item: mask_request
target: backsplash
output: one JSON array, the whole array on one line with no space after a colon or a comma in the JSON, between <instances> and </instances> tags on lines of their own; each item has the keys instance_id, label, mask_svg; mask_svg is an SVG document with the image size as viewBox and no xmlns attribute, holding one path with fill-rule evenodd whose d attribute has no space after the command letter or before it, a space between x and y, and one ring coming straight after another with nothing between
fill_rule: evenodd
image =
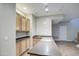
<instances>
[{"instance_id":1,"label":"backsplash","mask_svg":"<svg viewBox=\"0 0 79 59\"><path fill-rule=\"evenodd\" d=\"M28 33L24 32L16 32L16 38L20 37L29 36L30 35L29 31Z\"/></svg>"}]
</instances>

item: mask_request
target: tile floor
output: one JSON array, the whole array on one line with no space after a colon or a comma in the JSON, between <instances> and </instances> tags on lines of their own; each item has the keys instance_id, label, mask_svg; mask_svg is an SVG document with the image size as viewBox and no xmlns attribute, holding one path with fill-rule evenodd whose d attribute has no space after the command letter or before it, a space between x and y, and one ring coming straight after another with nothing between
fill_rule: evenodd
<instances>
[{"instance_id":1,"label":"tile floor","mask_svg":"<svg viewBox=\"0 0 79 59\"><path fill-rule=\"evenodd\" d=\"M63 56L79 56L79 48L77 48L75 43L71 42L56 42L57 45L59 49Z\"/></svg>"},{"instance_id":2,"label":"tile floor","mask_svg":"<svg viewBox=\"0 0 79 59\"><path fill-rule=\"evenodd\" d=\"M59 49L62 54L62 56L79 56L79 48L77 48L75 43L71 42L67 42L57 41L54 43L56 43ZM27 54L27 52L22 56L29 56L29 54Z\"/></svg>"}]
</instances>

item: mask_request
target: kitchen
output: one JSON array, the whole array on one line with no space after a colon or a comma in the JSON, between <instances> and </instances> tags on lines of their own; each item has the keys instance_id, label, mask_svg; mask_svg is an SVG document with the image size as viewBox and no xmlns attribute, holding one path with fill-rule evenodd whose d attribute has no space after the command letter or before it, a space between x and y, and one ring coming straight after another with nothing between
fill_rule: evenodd
<instances>
[{"instance_id":1,"label":"kitchen","mask_svg":"<svg viewBox=\"0 0 79 59\"><path fill-rule=\"evenodd\" d=\"M0 23L1 30L0 33L0 47L1 47L0 51L0 55L3 56L3 55L8 56L78 56L79 54L79 25L78 27L79 23L79 4L77 3L15 3L7 4L9 3L3 4L5 3L1 4L0 5L1 10L0 13L1 19L2 19Z\"/></svg>"},{"instance_id":2,"label":"kitchen","mask_svg":"<svg viewBox=\"0 0 79 59\"><path fill-rule=\"evenodd\" d=\"M63 52L62 53L60 51L58 51L59 50L59 47L58 50L56 50L57 48L55 50L59 52L57 54L53 52L53 49L54 47L52 47L52 49L50 49L50 47L49 47L51 44L49 44L47 43L47 45L45 45L46 43L45 44L44 43L42 44L41 42L44 41L47 42L47 41L49 42L50 40L51 42L54 41L55 44L52 43L52 46L54 45L56 47L55 44L59 44L58 42L60 42L61 45L61 42L70 42L66 44L66 45L70 43L71 43L70 45L72 45L72 43L71 42L73 42L75 38L76 39L77 37L74 38L73 39L69 38L69 35L71 37L71 34L70 33L72 33L72 32L67 33L70 30L71 27L69 28L69 26L71 26L72 24L71 24L73 22L73 24L76 24L74 23L75 21L74 20L75 17L77 17L76 20L78 18L76 14L76 12L75 12L75 15L72 15L67 12L71 11L70 13L73 12L72 14L74 13L73 11L75 11L76 9L73 10L71 11L71 9L76 8L78 6L78 4L65 4L63 3L62 5L61 3L57 4L55 3L55 4L54 3L29 3L28 5L26 2L25 4L16 4L16 9L28 15L26 17L28 17L30 21L30 29L29 29L29 33L31 34L29 36L30 36L30 40L29 40L30 43L29 43L29 47L30 47L29 50L26 53L25 55L27 54L31 54L36 56L36 55L48 55L48 56L52 55L52 56L56 54L56 55L59 55L59 56L64 54L62 54ZM76 33L75 32L73 33L74 36L74 33L75 33L75 36L77 36L77 33L79 32L79 30L78 31L76 31ZM75 52L73 54L71 53L71 55L78 55ZM49 47L49 48L47 48L48 49L48 51L46 51L46 47ZM30 51L30 48L33 48L33 49L31 49L31 51ZM43 48L45 48L43 52ZM51 38L52 38L52 41L51 41ZM48 53L48 52L51 52L51 53ZM74 6L73 8L72 6ZM71 16L71 18L69 16ZM68 20L67 18L69 18ZM70 21L69 19L71 19ZM78 27L76 29L78 29ZM76 49L78 51L78 49ZM73 28L73 25L72 28ZM25 34L28 35L28 34ZM44 47L43 44L44 44ZM40 11L40 10L42 10ZM38 47L38 46L40 46ZM67 13L68 13L68 14ZM73 16L73 17L72 17ZM67 19L67 20L66 20ZM70 35L69 34L70 34ZM49 38L50 38L50 39ZM77 40L76 40L77 41ZM64 44L64 43L63 43ZM28 45L28 44L27 44ZM57 45L58 46L58 45ZM75 45L76 46L76 45ZM40 50L39 49L40 49ZM42 49L42 50L41 49ZM73 50L72 50L73 51ZM46 53L45 53L46 52ZM60 52L60 53L59 53ZM44 54L43 54L44 53Z\"/></svg>"}]
</instances>

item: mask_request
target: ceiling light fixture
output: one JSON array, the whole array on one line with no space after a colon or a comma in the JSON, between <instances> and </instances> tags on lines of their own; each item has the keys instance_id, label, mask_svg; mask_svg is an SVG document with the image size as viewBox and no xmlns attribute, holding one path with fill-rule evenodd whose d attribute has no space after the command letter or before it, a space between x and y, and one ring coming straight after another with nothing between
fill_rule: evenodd
<instances>
[{"instance_id":1,"label":"ceiling light fixture","mask_svg":"<svg viewBox=\"0 0 79 59\"><path fill-rule=\"evenodd\" d=\"M48 12L48 8L45 8L45 11Z\"/></svg>"},{"instance_id":2,"label":"ceiling light fixture","mask_svg":"<svg viewBox=\"0 0 79 59\"><path fill-rule=\"evenodd\" d=\"M26 10L28 8L24 7L23 9Z\"/></svg>"},{"instance_id":3,"label":"ceiling light fixture","mask_svg":"<svg viewBox=\"0 0 79 59\"><path fill-rule=\"evenodd\" d=\"M45 7L45 10L48 14L48 3L44 3Z\"/></svg>"}]
</instances>

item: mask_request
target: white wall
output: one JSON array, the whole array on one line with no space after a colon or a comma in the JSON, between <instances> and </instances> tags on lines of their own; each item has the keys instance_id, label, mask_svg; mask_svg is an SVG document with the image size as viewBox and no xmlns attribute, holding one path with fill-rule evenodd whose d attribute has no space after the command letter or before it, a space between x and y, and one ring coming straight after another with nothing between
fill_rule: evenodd
<instances>
[{"instance_id":1,"label":"white wall","mask_svg":"<svg viewBox=\"0 0 79 59\"><path fill-rule=\"evenodd\" d=\"M16 42L16 37L15 39L16 35L16 20L15 22L16 18L16 4L15 4L1 3L0 6L0 55L5 56L11 56L12 54L12 56L16 55L16 44L15 46Z\"/></svg>"},{"instance_id":2,"label":"white wall","mask_svg":"<svg viewBox=\"0 0 79 59\"><path fill-rule=\"evenodd\" d=\"M52 19L54 24L55 24L61 21L62 19L63 21L63 15L55 15L53 16L52 14L51 16L47 16L39 17L36 19L36 35L43 35L48 36L52 36L52 30L51 32L52 25L51 27L52 23Z\"/></svg>"},{"instance_id":3,"label":"white wall","mask_svg":"<svg viewBox=\"0 0 79 59\"><path fill-rule=\"evenodd\" d=\"M51 19L47 17L42 17L44 18L37 18L36 21L36 34L39 35L44 35L47 36L45 35L51 36Z\"/></svg>"},{"instance_id":4,"label":"white wall","mask_svg":"<svg viewBox=\"0 0 79 59\"><path fill-rule=\"evenodd\" d=\"M60 27L63 26L65 26L67 29L66 33L67 37L67 39L65 40L65 38L63 38L63 40L67 41L73 41L77 38L77 34L79 31L79 18L75 18L75 19L70 20L72 21L67 22L63 22L52 26L52 32L53 36L55 36L59 37L61 33L60 31ZM54 39L57 40L62 40L60 39ZM62 34L61 36L63 36Z\"/></svg>"},{"instance_id":5,"label":"white wall","mask_svg":"<svg viewBox=\"0 0 79 59\"><path fill-rule=\"evenodd\" d=\"M67 36L68 34L68 39L73 40L75 40L77 38L77 34L79 31L79 18L76 18L71 21L70 22L68 25L68 33Z\"/></svg>"},{"instance_id":6,"label":"white wall","mask_svg":"<svg viewBox=\"0 0 79 59\"><path fill-rule=\"evenodd\" d=\"M36 35L36 17L32 15L32 20L33 20L32 24L33 36Z\"/></svg>"}]
</instances>

